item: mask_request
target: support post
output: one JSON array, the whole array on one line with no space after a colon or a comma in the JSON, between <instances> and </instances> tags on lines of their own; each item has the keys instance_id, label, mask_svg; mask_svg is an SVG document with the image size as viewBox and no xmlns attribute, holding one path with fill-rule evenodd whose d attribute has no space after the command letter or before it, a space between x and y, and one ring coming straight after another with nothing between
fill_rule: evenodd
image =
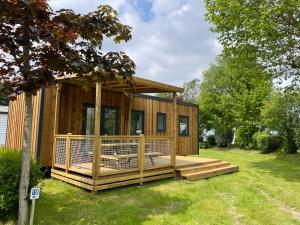
<instances>
[{"instance_id":1,"label":"support post","mask_svg":"<svg viewBox=\"0 0 300 225\"><path fill-rule=\"evenodd\" d=\"M65 170L68 174L70 166L71 154L71 140L70 135L72 135L72 133L68 133L67 135L66 150L66 158L65 162L66 166L65 168L66 168Z\"/></svg>"},{"instance_id":2,"label":"support post","mask_svg":"<svg viewBox=\"0 0 300 225\"><path fill-rule=\"evenodd\" d=\"M130 136L131 128L131 117L132 101L132 94L130 93L128 97L128 102L129 100L128 107L128 119L127 123L128 121L127 128L127 135Z\"/></svg>"},{"instance_id":3,"label":"support post","mask_svg":"<svg viewBox=\"0 0 300 225\"><path fill-rule=\"evenodd\" d=\"M173 145L172 152L171 163L174 169L176 168L176 160L177 142L177 97L176 92L173 92L172 112L173 122L172 120L173 125L172 127Z\"/></svg>"},{"instance_id":4,"label":"support post","mask_svg":"<svg viewBox=\"0 0 300 225\"><path fill-rule=\"evenodd\" d=\"M145 138L143 134L140 134L139 143L139 158L140 164L139 162L140 178L140 185L144 184L143 183L144 164L145 158Z\"/></svg>"},{"instance_id":5,"label":"support post","mask_svg":"<svg viewBox=\"0 0 300 225\"><path fill-rule=\"evenodd\" d=\"M52 167L54 167L56 159L56 135L58 134L59 122L59 116L60 102L60 98L61 86L62 86L60 82L58 82L56 89L56 93L55 110L54 124L53 139L53 144L52 161Z\"/></svg>"},{"instance_id":6,"label":"support post","mask_svg":"<svg viewBox=\"0 0 300 225\"><path fill-rule=\"evenodd\" d=\"M101 106L101 94L102 84L99 82L97 82L96 85L96 93L95 112L95 121L94 128L95 126L94 133L95 131L94 138L93 157L93 161L92 174L94 185L94 193L95 191L95 183L98 176L99 171L100 159L101 150L100 135Z\"/></svg>"}]
</instances>

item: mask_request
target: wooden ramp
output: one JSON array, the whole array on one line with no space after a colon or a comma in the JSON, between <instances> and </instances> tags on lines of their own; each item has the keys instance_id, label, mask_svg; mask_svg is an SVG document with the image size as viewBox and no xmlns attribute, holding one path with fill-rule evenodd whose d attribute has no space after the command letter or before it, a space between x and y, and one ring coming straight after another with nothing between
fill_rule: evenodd
<instances>
[{"instance_id":1,"label":"wooden ramp","mask_svg":"<svg viewBox=\"0 0 300 225\"><path fill-rule=\"evenodd\" d=\"M207 159L196 157L187 157L177 156L176 165L176 172L179 177L181 177L190 181L202 179L229 173L236 172L239 170L239 167L218 159Z\"/></svg>"}]
</instances>

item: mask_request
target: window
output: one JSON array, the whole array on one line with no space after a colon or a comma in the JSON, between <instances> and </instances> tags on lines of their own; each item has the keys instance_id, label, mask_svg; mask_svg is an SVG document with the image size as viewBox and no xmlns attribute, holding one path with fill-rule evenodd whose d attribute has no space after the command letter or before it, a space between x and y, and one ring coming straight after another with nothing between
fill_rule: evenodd
<instances>
[{"instance_id":1,"label":"window","mask_svg":"<svg viewBox=\"0 0 300 225\"><path fill-rule=\"evenodd\" d=\"M179 116L179 135L182 136L189 136L189 117L187 116Z\"/></svg>"},{"instance_id":2,"label":"window","mask_svg":"<svg viewBox=\"0 0 300 225\"><path fill-rule=\"evenodd\" d=\"M119 133L119 108L102 106L101 111L101 129L100 131L101 135L118 135ZM82 134L85 135L94 135L95 119L95 105L93 104L84 104L83 116L82 127Z\"/></svg>"},{"instance_id":3,"label":"window","mask_svg":"<svg viewBox=\"0 0 300 225\"><path fill-rule=\"evenodd\" d=\"M82 123L82 134L85 135L94 135L94 130L95 112L95 106L92 104L84 104L83 120Z\"/></svg>"},{"instance_id":4,"label":"window","mask_svg":"<svg viewBox=\"0 0 300 225\"><path fill-rule=\"evenodd\" d=\"M166 113L164 113L158 112L157 115L157 132L165 132L166 130Z\"/></svg>"},{"instance_id":5,"label":"window","mask_svg":"<svg viewBox=\"0 0 300 225\"><path fill-rule=\"evenodd\" d=\"M119 108L115 107L102 106L101 113L101 135L118 135L119 133Z\"/></svg>"},{"instance_id":6,"label":"window","mask_svg":"<svg viewBox=\"0 0 300 225\"><path fill-rule=\"evenodd\" d=\"M144 134L144 113L143 111L133 110L132 109L131 116L131 132L130 130L131 135L135 135Z\"/></svg>"}]
</instances>

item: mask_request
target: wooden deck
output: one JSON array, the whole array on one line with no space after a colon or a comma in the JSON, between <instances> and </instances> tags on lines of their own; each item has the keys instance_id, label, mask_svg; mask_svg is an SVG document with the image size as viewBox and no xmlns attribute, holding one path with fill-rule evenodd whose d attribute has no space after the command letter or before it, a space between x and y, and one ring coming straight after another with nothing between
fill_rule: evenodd
<instances>
[{"instance_id":1,"label":"wooden deck","mask_svg":"<svg viewBox=\"0 0 300 225\"><path fill-rule=\"evenodd\" d=\"M162 156L155 158L155 168L148 159L145 162L145 169L142 174L138 169L121 170L100 166L100 175L95 182L92 178L92 163L85 163L75 168L70 167L70 171L66 172L63 169L55 168L51 170L51 175L52 177L66 182L95 192L106 189L134 184L141 184L145 182L178 176L186 178L190 180L196 180L191 178L189 179L188 176L197 177L198 172L202 173L201 178L207 178L207 172L210 172L211 176L223 174L222 172L227 173L233 172L238 170L238 166L232 169L228 168L228 165L217 159L210 159L195 157L176 156L176 169L169 166L163 166L168 164L169 160L169 157ZM215 172L211 171L215 168ZM147 165L149 166L147 170Z\"/></svg>"}]
</instances>

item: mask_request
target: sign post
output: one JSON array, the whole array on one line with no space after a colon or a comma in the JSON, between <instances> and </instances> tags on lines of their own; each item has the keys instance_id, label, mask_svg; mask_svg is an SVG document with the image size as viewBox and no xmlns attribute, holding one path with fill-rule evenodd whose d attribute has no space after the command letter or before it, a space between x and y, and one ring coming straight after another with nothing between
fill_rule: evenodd
<instances>
[{"instance_id":1,"label":"sign post","mask_svg":"<svg viewBox=\"0 0 300 225\"><path fill-rule=\"evenodd\" d=\"M34 216L35 206L35 200L38 199L39 199L40 192L40 188L36 187L35 187L31 189L30 196L30 200L32 200L31 212L30 219L30 225L33 225Z\"/></svg>"}]
</instances>

